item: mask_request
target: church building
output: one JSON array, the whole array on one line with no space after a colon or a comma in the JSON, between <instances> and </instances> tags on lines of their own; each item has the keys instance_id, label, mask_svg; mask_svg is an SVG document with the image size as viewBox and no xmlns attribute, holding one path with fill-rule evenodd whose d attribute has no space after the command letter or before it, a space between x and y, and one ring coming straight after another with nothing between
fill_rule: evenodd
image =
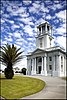
<instances>
[{"instance_id":1,"label":"church building","mask_svg":"<svg viewBox=\"0 0 67 100\"><path fill-rule=\"evenodd\" d=\"M29 53L28 52L27 59L27 75L37 75L52 76L57 76L59 77L66 76L66 56L65 49L61 48L63 47L57 46L52 47L52 38L53 40L52 33L52 26L46 22L42 24L41 23L38 27L37 25L37 29L36 44L36 48L33 52Z\"/></svg>"}]
</instances>

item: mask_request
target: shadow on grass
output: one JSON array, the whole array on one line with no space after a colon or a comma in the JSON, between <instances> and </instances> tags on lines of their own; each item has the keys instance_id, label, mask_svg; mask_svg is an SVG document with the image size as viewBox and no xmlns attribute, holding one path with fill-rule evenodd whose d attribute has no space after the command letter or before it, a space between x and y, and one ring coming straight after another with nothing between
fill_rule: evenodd
<instances>
[{"instance_id":1,"label":"shadow on grass","mask_svg":"<svg viewBox=\"0 0 67 100\"><path fill-rule=\"evenodd\" d=\"M6 77L1 78L0 76L0 80L15 80L15 78L9 79L4 78Z\"/></svg>"},{"instance_id":2,"label":"shadow on grass","mask_svg":"<svg viewBox=\"0 0 67 100\"><path fill-rule=\"evenodd\" d=\"M3 78L0 77L0 80L5 80L6 78L5 77Z\"/></svg>"}]
</instances>

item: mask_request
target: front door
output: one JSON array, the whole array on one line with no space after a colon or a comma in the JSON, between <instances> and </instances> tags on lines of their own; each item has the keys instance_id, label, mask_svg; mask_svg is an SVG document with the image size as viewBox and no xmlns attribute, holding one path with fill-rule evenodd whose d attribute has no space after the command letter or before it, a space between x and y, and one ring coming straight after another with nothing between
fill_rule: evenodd
<instances>
[{"instance_id":1,"label":"front door","mask_svg":"<svg viewBox=\"0 0 67 100\"><path fill-rule=\"evenodd\" d=\"M37 67L39 68L39 73L37 74L41 74L41 66Z\"/></svg>"},{"instance_id":2,"label":"front door","mask_svg":"<svg viewBox=\"0 0 67 100\"><path fill-rule=\"evenodd\" d=\"M52 65L49 65L49 70L50 76L53 76L53 74L52 71L53 73L52 66Z\"/></svg>"}]
</instances>

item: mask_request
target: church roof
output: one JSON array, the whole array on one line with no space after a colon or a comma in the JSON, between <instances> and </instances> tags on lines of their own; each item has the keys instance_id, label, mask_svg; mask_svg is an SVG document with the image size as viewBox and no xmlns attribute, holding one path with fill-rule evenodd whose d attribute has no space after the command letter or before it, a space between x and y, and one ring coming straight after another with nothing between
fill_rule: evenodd
<instances>
[{"instance_id":1,"label":"church roof","mask_svg":"<svg viewBox=\"0 0 67 100\"><path fill-rule=\"evenodd\" d=\"M64 52L65 52L65 49L59 46L53 46L55 47L46 48L46 51L51 51L56 50L60 50Z\"/></svg>"},{"instance_id":2,"label":"church roof","mask_svg":"<svg viewBox=\"0 0 67 100\"><path fill-rule=\"evenodd\" d=\"M51 27L51 25L47 22L45 22L36 27L38 28L45 25L45 24L49 24L47 25Z\"/></svg>"},{"instance_id":3,"label":"church roof","mask_svg":"<svg viewBox=\"0 0 67 100\"><path fill-rule=\"evenodd\" d=\"M45 50L38 48L32 52L32 55L36 53L37 54L38 53L47 52Z\"/></svg>"},{"instance_id":4,"label":"church roof","mask_svg":"<svg viewBox=\"0 0 67 100\"><path fill-rule=\"evenodd\" d=\"M53 46L55 47L46 48L45 50L43 49L38 48L36 49L32 52L28 53L27 57L28 56L30 56L35 54L44 53L48 53L52 52L57 51L59 50L60 52L65 53L65 49L61 48L63 47L57 46Z\"/></svg>"}]
</instances>

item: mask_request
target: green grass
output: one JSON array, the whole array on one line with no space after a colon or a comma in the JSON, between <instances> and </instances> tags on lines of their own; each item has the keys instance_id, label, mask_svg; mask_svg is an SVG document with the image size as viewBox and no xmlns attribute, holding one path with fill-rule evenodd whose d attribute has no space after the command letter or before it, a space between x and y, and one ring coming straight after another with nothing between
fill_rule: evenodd
<instances>
[{"instance_id":1,"label":"green grass","mask_svg":"<svg viewBox=\"0 0 67 100\"><path fill-rule=\"evenodd\" d=\"M46 83L39 79L27 77L23 76L25 77L21 76L14 76L13 79L7 79L3 76L2 75L0 79L1 83L0 81L1 85L1 88L0 86L1 94L0 92L1 96L2 96L6 98L7 99L15 99L22 98L22 97L30 95L38 92L43 89L46 84Z\"/></svg>"}]
</instances>

